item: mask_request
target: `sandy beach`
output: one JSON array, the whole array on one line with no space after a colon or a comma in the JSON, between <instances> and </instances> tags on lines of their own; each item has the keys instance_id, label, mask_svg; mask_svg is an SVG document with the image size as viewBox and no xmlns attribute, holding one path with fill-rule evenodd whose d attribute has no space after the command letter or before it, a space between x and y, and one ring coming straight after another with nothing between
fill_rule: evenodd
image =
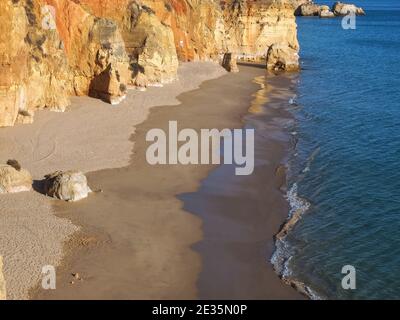
<instances>
[{"instance_id":1,"label":"sandy beach","mask_svg":"<svg viewBox=\"0 0 400 320\"><path fill-rule=\"evenodd\" d=\"M195 63L182 63L179 70L179 80L160 88L153 87L144 92L130 90L127 99L117 106L112 106L99 100L86 97L73 97L72 106L64 113L42 111L37 113L33 124L0 129L0 160L4 163L9 159L16 159L32 174L34 179L41 180L44 175L59 170L77 169L86 172L90 172L110 168L120 168L129 164L135 142L129 138L135 131L135 126L147 118L150 108L155 106L180 104L176 98L180 93L195 89L205 80L216 78L227 73L219 65L211 62L197 62ZM58 266L63 256L62 252L64 241L79 229L67 219L55 217L54 207L58 202L33 191L24 193L3 195L0 198L0 235L0 253L3 257L5 278L7 282L7 299L28 299L29 290L39 282L42 276L42 267L46 265Z\"/></svg>"},{"instance_id":2,"label":"sandy beach","mask_svg":"<svg viewBox=\"0 0 400 320\"><path fill-rule=\"evenodd\" d=\"M267 259L273 248L273 236L287 216L287 205L278 189L283 180L275 174L284 156L286 140L270 146L269 166L264 175L257 177L258 183L266 183L264 204L269 210L252 218L251 223L260 224L251 242L245 237L236 239L250 244L258 242L246 267L251 279L245 273L241 278L230 272L237 261L220 254L218 273L208 269L209 255L216 251L203 249L216 237L209 233L210 216L204 216L182 207L187 203L179 195L195 192L215 165L187 166L180 165L150 166L145 159L146 144L145 137L148 130L154 128L166 129L170 120L177 120L179 128L242 128L244 121L243 117L249 109L257 110L264 101L260 97L260 84L252 80L265 74L262 68L242 66L239 74L226 74L224 70L214 63L184 63L180 68L179 81L160 88L151 88L144 92L131 91L126 100L117 108L89 98L74 98L73 106L64 114L41 112L33 125L0 130L1 159L16 158L39 180L45 174L55 170L78 169L86 171L92 190L103 190L78 203L67 203L54 201L35 192L2 197L1 230L6 237L0 239L0 251L4 257L9 299L164 299L231 298L287 299L302 298L291 288L283 284L273 271ZM37 285L40 279L42 265L57 265L57 290L46 291ZM236 290L216 290L210 283L223 268L237 279ZM226 230L234 230L227 221L226 225L214 224ZM241 260L248 258L248 253L234 255ZM230 212L229 205L220 212ZM220 233L220 239L223 243L225 233ZM267 245L267 252L263 251L262 245Z\"/></svg>"}]
</instances>

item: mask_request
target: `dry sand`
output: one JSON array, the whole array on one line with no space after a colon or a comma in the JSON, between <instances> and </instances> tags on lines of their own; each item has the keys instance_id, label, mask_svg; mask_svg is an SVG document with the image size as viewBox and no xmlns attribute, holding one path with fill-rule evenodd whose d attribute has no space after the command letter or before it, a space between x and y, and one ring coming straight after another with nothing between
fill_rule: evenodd
<instances>
[{"instance_id":1,"label":"dry sand","mask_svg":"<svg viewBox=\"0 0 400 320\"><path fill-rule=\"evenodd\" d=\"M169 119L178 121L178 128L239 128L243 126L242 117L250 107L257 109L258 105L251 102L259 96L251 97L261 87L253 79L264 74L264 69L242 66L240 74L228 74L219 79L204 82L199 89L179 95L180 105L154 108L146 121L137 126L132 139L136 142L131 164L125 168L102 170L87 175L93 188L101 188L104 192L95 194L80 203L70 204L58 202L55 207L58 216L70 219L83 228L67 243L68 254L58 270L57 290L45 291L38 287L32 294L35 299L183 299L206 298L300 298L293 289L281 283L273 271L262 245L269 246L267 250L273 251L273 234L277 232L280 224L286 217L287 209L284 199L277 189L277 183L282 183L282 177L277 180L274 170L282 159L285 147L278 143L269 147L273 155L264 174L256 178L257 188L265 184L264 198L259 204L270 208L261 214L256 209L253 217L233 216L213 225L214 233L210 234L209 224L213 222L211 216L197 216L182 209L183 204L176 196L185 192L194 192L199 188L200 183L215 166L185 166L181 165L151 166L145 160L146 143L145 136L149 129L156 128L167 129ZM238 229L235 221L243 222L243 227L249 231L243 239L243 233L235 233L235 245L232 249L234 259L229 255L214 256L214 262L218 261L218 271L236 276L217 283L224 285L235 282L234 292L231 285L216 291L213 282L218 278L215 273L207 273L211 257L202 249L199 254L191 248L195 243L226 242L226 236ZM220 213L228 216L236 202L224 203ZM234 274L235 266L229 264L239 262L238 270L245 268L246 273ZM251 204L249 211L258 207L242 197L244 204ZM250 228L255 228L254 237L249 237L252 233ZM245 252L246 244L250 251ZM78 273L79 277L71 276Z\"/></svg>"},{"instance_id":2,"label":"dry sand","mask_svg":"<svg viewBox=\"0 0 400 320\"><path fill-rule=\"evenodd\" d=\"M173 105L180 102L175 99L180 93L195 89L204 81L222 76L225 72L222 68L210 62L183 63L179 70L179 80L162 88L150 88L147 92L130 91L127 99L117 107L87 97L73 98L73 103L66 113L55 113L44 111L36 113L34 124L0 129L0 163L12 158L16 159L31 172L35 179L42 179L44 174L57 170L77 169L88 172L110 168L120 168L128 165L131 157L134 144L130 137L135 130L135 126L145 120L151 107L159 105ZM26 299L30 288L40 281L42 266L47 265L58 265L62 257L62 248L64 241L79 229L67 219L54 216L54 207L60 204L35 192L0 196L0 255L3 256L8 299ZM75 212L81 210L81 206L66 205ZM80 239L81 243L91 243L90 239ZM100 211L108 218L105 209ZM182 226L177 223L177 233ZM115 187L119 187L119 181L115 181ZM171 203L178 201L170 198ZM105 198L110 196L105 193ZM95 196L92 201L97 201ZM87 204L83 202L82 207ZM112 206L114 212L116 207ZM181 232L186 232L187 228Z\"/></svg>"}]
</instances>

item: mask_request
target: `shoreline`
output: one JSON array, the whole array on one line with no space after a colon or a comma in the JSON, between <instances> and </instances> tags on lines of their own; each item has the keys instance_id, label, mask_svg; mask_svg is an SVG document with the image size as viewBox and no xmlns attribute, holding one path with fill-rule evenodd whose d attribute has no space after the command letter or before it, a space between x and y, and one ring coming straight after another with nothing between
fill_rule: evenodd
<instances>
[{"instance_id":1,"label":"shoreline","mask_svg":"<svg viewBox=\"0 0 400 320\"><path fill-rule=\"evenodd\" d=\"M280 188L282 195L286 200L288 207L288 214L287 216L274 236L274 243L275 249L270 257L270 261L276 274L284 284L291 287L306 298L313 300L321 300L324 299L311 289L311 288L301 281L292 276L290 268L288 264L293 256L292 249L286 238L296 225L304 216L310 208L311 204L308 200L299 196L297 190L299 180L289 185L288 180L288 172L290 169L289 161L290 153L295 153L298 141L296 136L292 135L291 141L289 146L288 157L284 162L280 168L285 176L285 183ZM289 104L297 106L294 100L298 94L294 94L293 98L291 98ZM295 119L290 110L288 110L294 120Z\"/></svg>"},{"instance_id":2,"label":"shoreline","mask_svg":"<svg viewBox=\"0 0 400 320\"><path fill-rule=\"evenodd\" d=\"M290 137L286 128L294 119L287 110L288 100L294 96L290 87L293 79L293 75L263 75L256 79L261 88L254 94L251 106L243 119L243 125L247 128L256 128L255 159L256 166L253 175L246 177L238 177L233 174L234 168L226 165L215 168L201 183L199 190L193 193L186 193L178 197L184 201L186 210L202 218L205 237L195 245L195 250L203 256L203 269L198 281L201 299L305 299L302 295L282 281L271 265L270 258L274 251L274 237L288 214L288 204L282 191L285 187L286 181L285 165L287 154L290 148Z\"/></svg>"},{"instance_id":3,"label":"shoreline","mask_svg":"<svg viewBox=\"0 0 400 320\"><path fill-rule=\"evenodd\" d=\"M181 201L177 199L176 195L197 190L201 182L215 166L149 166L144 159L144 134L151 128L165 128L172 115L177 121L180 128L189 126L197 131L201 128L239 128L243 126L242 116L247 114L252 97L251 93L256 91L259 86L251 81L265 70L243 66L240 74L228 74L221 78L204 82L199 89L179 95L180 104L176 106L153 108L147 120L138 126L132 138L135 142L133 161L128 167L94 172L87 175L93 186L102 188L105 192L91 197L76 205L73 212L60 202L57 209L59 215L70 218L76 224L83 226L83 233L69 243L70 255L64 259L62 267L58 269L58 289L52 292L32 291L34 299L106 299L110 298L127 299L193 299L198 297L197 279L202 267L202 257L190 248L202 239L202 220L198 217L183 210ZM203 109L213 96L217 107L204 113ZM282 290L294 290L284 284L274 275ZM75 280L71 275L78 272L82 280ZM232 90L221 100L221 91ZM233 93L241 89L239 97ZM154 178L161 178L154 183ZM113 218L110 214L118 216Z\"/></svg>"},{"instance_id":4,"label":"shoreline","mask_svg":"<svg viewBox=\"0 0 400 320\"><path fill-rule=\"evenodd\" d=\"M305 199L301 198L297 195L297 183L294 183L290 189L286 194L286 197L290 207L289 214L287 218L274 238L275 250L270 260L275 271L283 283L292 287L301 294L312 300L321 300L322 298L315 293L311 288L304 283L291 276L291 271L288 265L292 257L291 249L286 239L288 235L299 221L301 220L308 210L310 205Z\"/></svg>"}]
</instances>

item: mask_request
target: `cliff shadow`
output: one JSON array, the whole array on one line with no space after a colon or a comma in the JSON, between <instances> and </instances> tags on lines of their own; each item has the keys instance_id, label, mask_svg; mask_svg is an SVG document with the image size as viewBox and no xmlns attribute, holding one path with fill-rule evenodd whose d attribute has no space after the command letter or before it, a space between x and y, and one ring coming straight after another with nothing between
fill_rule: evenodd
<instances>
[{"instance_id":1,"label":"cliff shadow","mask_svg":"<svg viewBox=\"0 0 400 320\"><path fill-rule=\"evenodd\" d=\"M242 61L238 60L237 63L238 66L244 66L258 68L267 70L266 69L266 65L265 63L255 62Z\"/></svg>"}]
</instances>

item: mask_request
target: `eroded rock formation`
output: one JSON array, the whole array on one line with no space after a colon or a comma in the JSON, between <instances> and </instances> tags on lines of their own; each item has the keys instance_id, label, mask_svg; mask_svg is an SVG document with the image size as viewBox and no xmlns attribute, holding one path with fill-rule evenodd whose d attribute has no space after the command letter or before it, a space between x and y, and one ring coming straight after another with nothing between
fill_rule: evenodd
<instances>
[{"instance_id":1,"label":"eroded rock formation","mask_svg":"<svg viewBox=\"0 0 400 320\"><path fill-rule=\"evenodd\" d=\"M340 2L336 2L333 6L333 11L335 15L340 16L344 16L350 14L348 13L353 13L357 15L365 15L365 11L360 7L355 6L357 5L352 4L348 4Z\"/></svg>"},{"instance_id":2,"label":"eroded rock formation","mask_svg":"<svg viewBox=\"0 0 400 320\"><path fill-rule=\"evenodd\" d=\"M56 30L42 27L41 22L43 21L45 12L40 1L26 0L1 0L0 5L0 70L2 75L0 81L0 126L13 126L17 120L23 122L31 117L36 109L47 108L58 111L64 111L69 104L69 93L70 76L67 61L59 35Z\"/></svg>"},{"instance_id":3,"label":"eroded rock formation","mask_svg":"<svg viewBox=\"0 0 400 320\"><path fill-rule=\"evenodd\" d=\"M129 83L134 85L138 73L143 73L149 83L167 83L172 81L177 78L178 60L174 42L174 35L170 26L158 18L153 9L137 1L127 0L108 1L100 0L78 0L80 4L94 15L111 19L117 23L123 37L130 62L130 73ZM143 75L138 77L143 81Z\"/></svg>"},{"instance_id":4,"label":"eroded rock formation","mask_svg":"<svg viewBox=\"0 0 400 320\"><path fill-rule=\"evenodd\" d=\"M251 60L259 60L265 58L269 49L273 44L287 46L295 50L299 48L297 37L297 26L293 15L294 9L292 3L285 1L269 1L267 0L255 1L232 0L224 9L225 23L225 27L227 35L226 43L229 52L236 52L241 58Z\"/></svg>"},{"instance_id":5,"label":"eroded rock formation","mask_svg":"<svg viewBox=\"0 0 400 320\"><path fill-rule=\"evenodd\" d=\"M297 4L298 6L295 12L295 16L318 16L324 18L331 18L337 16L344 16L353 13L357 15L365 15L365 11L361 8L353 4L347 4L339 2L336 2L333 6L331 11L330 7L326 5L319 5L310 0L298 0Z\"/></svg>"},{"instance_id":6,"label":"eroded rock formation","mask_svg":"<svg viewBox=\"0 0 400 320\"><path fill-rule=\"evenodd\" d=\"M125 96L129 75L129 60L125 49L125 45L117 25L114 21L110 19L100 18L91 14L80 5L70 0L45 0L47 4L54 8L55 12L57 30L62 38L70 69L71 69L72 85L73 90L76 95L88 95L100 98L111 103L117 103Z\"/></svg>"},{"instance_id":7,"label":"eroded rock formation","mask_svg":"<svg viewBox=\"0 0 400 320\"><path fill-rule=\"evenodd\" d=\"M267 56L267 69L275 72L290 71L290 72L299 70L299 58L298 51L285 44L274 44L269 48Z\"/></svg>"},{"instance_id":8,"label":"eroded rock formation","mask_svg":"<svg viewBox=\"0 0 400 320\"><path fill-rule=\"evenodd\" d=\"M225 53L223 57L222 66L224 68L229 72L233 72L234 73L239 72L239 70L237 66L237 61L236 56L231 53Z\"/></svg>"},{"instance_id":9,"label":"eroded rock formation","mask_svg":"<svg viewBox=\"0 0 400 320\"><path fill-rule=\"evenodd\" d=\"M35 110L45 108L62 112L69 104L69 95L89 95L116 104L123 99L130 84L143 89L149 84L167 83L176 79L179 61L207 60L222 61L223 55L229 52L241 59L264 60L282 52L298 52L296 25L293 13L296 7L305 0L153 0L1 0L0 5L0 68L3 74L0 84L0 126L11 126L17 123L32 123ZM270 51L272 46L285 49Z\"/></svg>"},{"instance_id":10,"label":"eroded rock formation","mask_svg":"<svg viewBox=\"0 0 400 320\"><path fill-rule=\"evenodd\" d=\"M330 11L329 7L327 8L322 8L320 12L319 13L319 17L322 18L334 18L335 16L335 14L331 11Z\"/></svg>"},{"instance_id":11,"label":"eroded rock formation","mask_svg":"<svg viewBox=\"0 0 400 320\"><path fill-rule=\"evenodd\" d=\"M312 3L307 3L299 6L297 10L295 12L296 15L301 16L318 16L321 10L320 6L316 4Z\"/></svg>"}]
</instances>

